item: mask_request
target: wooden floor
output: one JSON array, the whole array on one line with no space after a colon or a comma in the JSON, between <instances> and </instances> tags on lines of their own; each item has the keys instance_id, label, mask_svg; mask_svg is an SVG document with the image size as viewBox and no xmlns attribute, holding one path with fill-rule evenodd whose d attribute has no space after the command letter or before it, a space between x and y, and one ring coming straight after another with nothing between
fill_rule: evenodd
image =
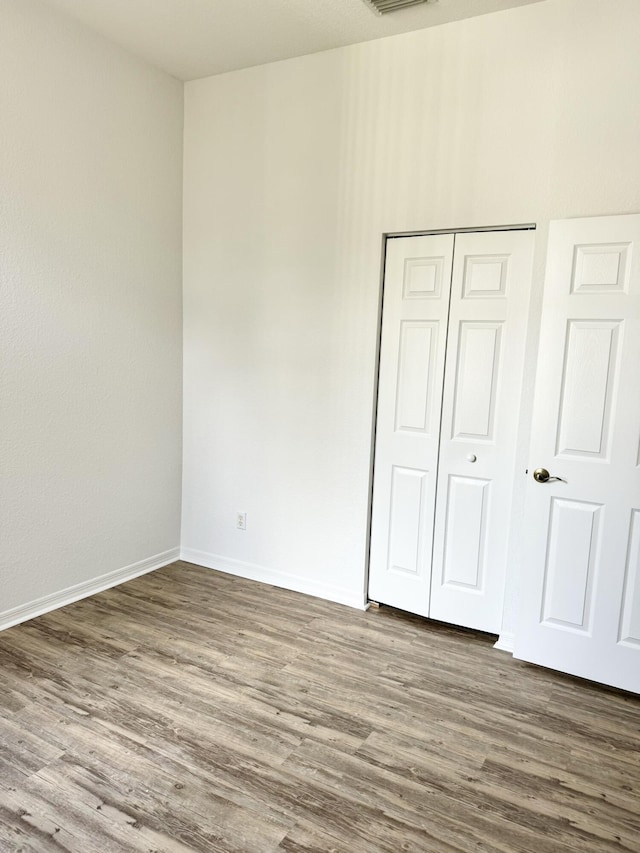
<instances>
[{"instance_id":1,"label":"wooden floor","mask_svg":"<svg viewBox=\"0 0 640 853\"><path fill-rule=\"evenodd\" d=\"M195 851L247 853L465 852L536 853L640 851L640 699L522 664L493 649L488 637L432 624L386 608L366 613L179 563L0 634L0 851L9 851Z\"/></svg>"}]
</instances>

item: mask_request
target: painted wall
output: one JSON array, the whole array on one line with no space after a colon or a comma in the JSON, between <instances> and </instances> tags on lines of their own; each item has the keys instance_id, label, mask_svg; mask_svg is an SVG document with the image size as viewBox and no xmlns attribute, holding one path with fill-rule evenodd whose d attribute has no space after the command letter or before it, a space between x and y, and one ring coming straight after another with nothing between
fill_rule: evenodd
<instances>
[{"instance_id":1,"label":"painted wall","mask_svg":"<svg viewBox=\"0 0 640 853\"><path fill-rule=\"evenodd\" d=\"M547 226L549 219L640 211L640 66L637 37L640 27L638 0L548 0L543 3L428 30L194 82L186 85L184 246L185 254L185 415L182 544L186 558L357 605L363 602L382 232L536 221L538 234L519 458L524 473ZM514 487L514 520L505 631L512 630L522 529L523 475ZM236 530L236 511L248 513L247 532Z\"/></svg>"},{"instance_id":2,"label":"painted wall","mask_svg":"<svg viewBox=\"0 0 640 853\"><path fill-rule=\"evenodd\" d=\"M185 412L182 544L186 558L357 605L363 599L382 232L536 221L539 225L519 457L524 472L547 227L549 219L640 211L640 68L636 35L640 30L640 4L635 0L549 0L535 5L428 30L189 83L186 87L184 249ZM505 632L512 631L522 529L523 479L515 483L510 585L507 591ZM236 510L249 513L246 533L235 529Z\"/></svg>"},{"instance_id":3,"label":"painted wall","mask_svg":"<svg viewBox=\"0 0 640 853\"><path fill-rule=\"evenodd\" d=\"M0 624L47 596L62 601L68 588L87 589L106 573L139 570L174 556L179 543L181 444L181 202L183 85L33 0L0 0L0 426L2 479L0 489Z\"/></svg>"}]
</instances>

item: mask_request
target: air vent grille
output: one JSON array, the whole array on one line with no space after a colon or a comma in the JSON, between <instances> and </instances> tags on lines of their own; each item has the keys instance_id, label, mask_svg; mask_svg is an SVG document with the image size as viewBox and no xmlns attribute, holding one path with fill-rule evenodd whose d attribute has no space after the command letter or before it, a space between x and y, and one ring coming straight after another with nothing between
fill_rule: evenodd
<instances>
[{"instance_id":1,"label":"air vent grille","mask_svg":"<svg viewBox=\"0 0 640 853\"><path fill-rule=\"evenodd\" d=\"M435 2L435 0L363 0L367 5L379 14L384 14L392 12L402 8L418 5L423 5L426 3Z\"/></svg>"}]
</instances>

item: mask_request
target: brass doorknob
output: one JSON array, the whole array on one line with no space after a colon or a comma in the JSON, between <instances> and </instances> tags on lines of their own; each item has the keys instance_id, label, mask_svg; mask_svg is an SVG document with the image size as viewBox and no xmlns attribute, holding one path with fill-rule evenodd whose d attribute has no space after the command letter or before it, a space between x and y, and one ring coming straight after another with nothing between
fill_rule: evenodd
<instances>
[{"instance_id":1,"label":"brass doorknob","mask_svg":"<svg viewBox=\"0 0 640 853\"><path fill-rule=\"evenodd\" d=\"M536 468L533 473L533 478L539 483L545 483L549 481L550 477L549 471L544 468Z\"/></svg>"},{"instance_id":2,"label":"brass doorknob","mask_svg":"<svg viewBox=\"0 0 640 853\"><path fill-rule=\"evenodd\" d=\"M552 481L557 481L566 482L562 478L551 476L548 470L544 468L536 468L533 473L533 478L539 483L546 483Z\"/></svg>"}]
</instances>

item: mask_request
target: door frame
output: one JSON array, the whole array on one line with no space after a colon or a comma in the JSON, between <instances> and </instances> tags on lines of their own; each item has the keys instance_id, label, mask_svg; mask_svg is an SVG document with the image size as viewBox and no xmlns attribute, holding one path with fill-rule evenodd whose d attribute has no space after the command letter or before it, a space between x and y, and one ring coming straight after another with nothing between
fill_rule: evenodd
<instances>
[{"instance_id":1,"label":"door frame","mask_svg":"<svg viewBox=\"0 0 640 853\"><path fill-rule=\"evenodd\" d=\"M473 226L405 231L395 231L383 232L381 236L380 269L378 288L378 303L376 325L374 376L371 414L370 455L365 550L364 595L366 609L376 602L369 598L369 577L371 554L373 491L379 388L381 346L382 326L384 303L384 289L387 243L389 239L449 234L457 234L478 232L531 231L537 230L537 223L521 223L509 225Z\"/></svg>"}]
</instances>

